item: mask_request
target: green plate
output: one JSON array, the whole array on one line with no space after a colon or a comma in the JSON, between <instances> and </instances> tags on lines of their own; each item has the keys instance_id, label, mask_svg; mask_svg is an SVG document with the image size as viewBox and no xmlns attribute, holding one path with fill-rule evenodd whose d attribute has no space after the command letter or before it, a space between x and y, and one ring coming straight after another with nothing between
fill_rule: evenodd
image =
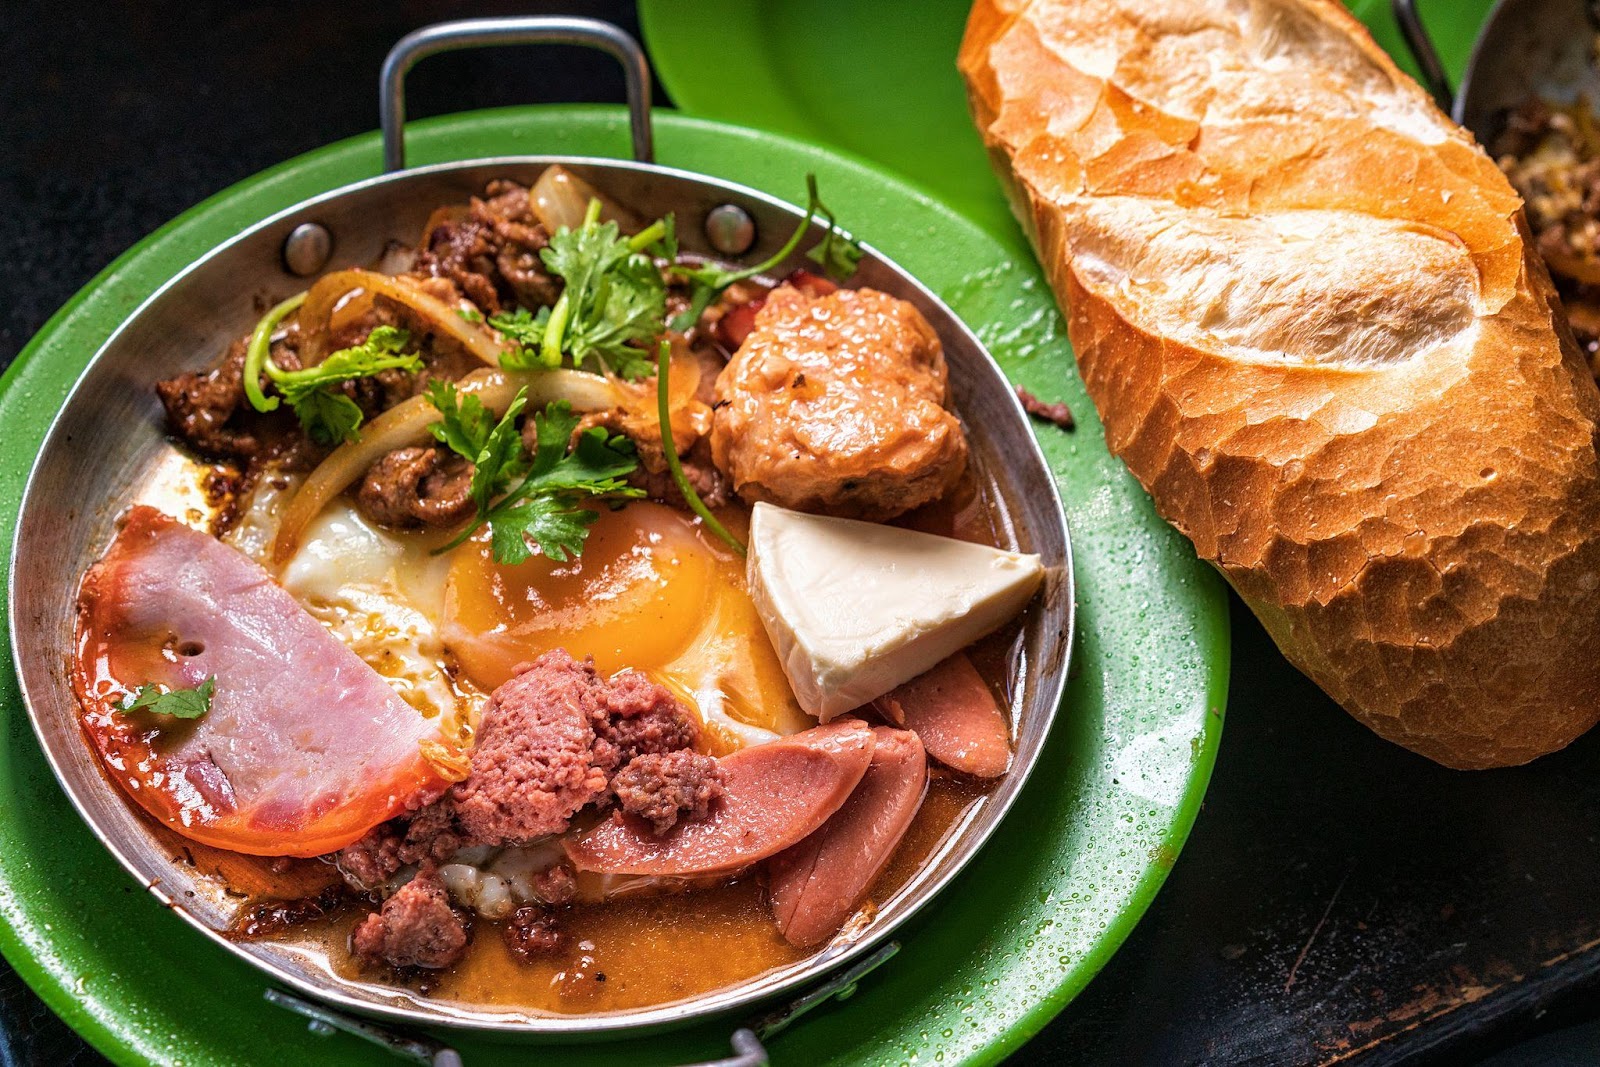
<instances>
[{"instance_id":1,"label":"green plate","mask_svg":"<svg viewBox=\"0 0 1600 1067\"><path fill-rule=\"evenodd\" d=\"M640 20L657 73L679 107L697 115L783 133L842 148L893 169L996 234L1011 235L1015 228L967 111L965 90L954 63L971 0L695 0L638 0ZM1422 13L1453 79L1458 81L1475 34L1494 0L1418 0ZM1382 45L1415 75L1417 69L1405 49L1388 0L1346 0Z\"/></svg>"},{"instance_id":2,"label":"green plate","mask_svg":"<svg viewBox=\"0 0 1600 1067\"><path fill-rule=\"evenodd\" d=\"M904 930L904 951L848 1000L816 1011L772 1043L777 1064L994 1062L1033 1033L1089 980L1131 930L1166 875L1196 815L1220 737L1229 658L1226 603L1220 582L1154 513L1146 496L1108 452L1078 379L1048 290L1021 245L997 240L963 216L876 170L807 144L701 120L663 114L657 124L660 162L745 183L791 199L802 197L804 172L816 171L829 203L861 235L920 277L978 331L1013 377L1046 397L1068 399L1081 421L1075 435L1043 426L1041 442L1059 481L1073 529L1081 638L1067 704L1029 785L994 839L952 888ZM389 1063L385 1054L347 1037L316 1038L295 1018L262 1004L263 977L205 941L132 882L83 826L52 779L26 719L8 661L0 675L0 950L70 1024L117 1062L194 1064ZM286 205L378 172L379 144L372 134L309 154L246 181L186 213L120 258L48 323L0 383L0 544L9 550L24 476L67 389L111 330L163 281L219 242ZM622 155L627 142L620 110L565 107L482 112L416 124L408 142L415 163L526 153ZM727 1026L583 1048L585 1063L668 1064L726 1054ZM528 1051L461 1037L468 1064L526 1063Z\"/></svg>"}]
</instances>

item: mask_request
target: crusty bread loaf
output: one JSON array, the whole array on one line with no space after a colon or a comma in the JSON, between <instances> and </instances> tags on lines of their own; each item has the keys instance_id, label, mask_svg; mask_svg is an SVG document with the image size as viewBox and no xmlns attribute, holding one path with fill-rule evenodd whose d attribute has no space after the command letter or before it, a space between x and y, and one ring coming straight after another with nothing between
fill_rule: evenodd
<instances>
[{"instance_id":1,"label":"crusty bread loaf","mask_svg":"<svg viewBox=\"0 0 1600 1067\"><path fill-rule=\"evenodd\" d=\"M1600 719L1600 474L1595 447L1600 396L1560 314L1547 274L1530 249L1517 195L1468 134L1451 124L1334 0L976 0L960 55L976 120L1065 310L1082 374L1111 444L1201 556L1216 564L1295 664L1377 733L1453 768L1515 765L1564 746Z\"/></svg>"}]
</instances>

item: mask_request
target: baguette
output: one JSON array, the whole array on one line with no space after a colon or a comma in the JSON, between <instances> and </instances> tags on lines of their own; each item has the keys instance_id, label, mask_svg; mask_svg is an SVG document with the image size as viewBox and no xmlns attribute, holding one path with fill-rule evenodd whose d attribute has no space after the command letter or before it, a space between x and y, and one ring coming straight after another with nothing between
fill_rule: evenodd
<instances>
[{"instance_id":1,"label":"baguette","mask_svg":"<svg viewBox=\"0 0 1600 1067\"><path fill-rule=\"evenodd\" d=\"M1065 311L1082 378L1103 420L1108 444L1152 495L1158 508L1232 584L1289 659L1347 710L1380 735L1451 768L1516 765L1565 746L1600 718L1600 470L1595 449L1600 394L1567 329L1546 270L1531 249L1519 198L1469 134L1452 124L1334 0L976 0L959 56L976 122Z\"/></svg>"}]
</instances>

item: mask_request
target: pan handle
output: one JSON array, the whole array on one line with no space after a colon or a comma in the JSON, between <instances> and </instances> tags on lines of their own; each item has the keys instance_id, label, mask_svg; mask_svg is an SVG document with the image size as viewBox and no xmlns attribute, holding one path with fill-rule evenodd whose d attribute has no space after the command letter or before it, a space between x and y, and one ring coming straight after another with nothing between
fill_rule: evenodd
<instances>
[{"instance_id":1,"label":"pan handle","mask_svg":"<svg viewBox=\"0 0 1600 1067\"><path fill-rule=\"evenodd\" d=\"M1454 95L1440 57L1419 16L1415 0L1391 0L1394 13L1407 46L1420 67L1425 84L1439 107L1447 114L1453 113Z\"/></svg>"},{"instance_id":2,"label":"pan handle","mask_svg":"<svg viewBox=\"0 0 1600 1067\"><path fill-rule=\"evenodd\" d=\"M642 48L634 38L611 23L587 18L555 17L506 17L449 21L421 28L405 36L388 53L380 73L380 117L385 172L404 170L405 76L418 61L439 53L489 46L553 43L590 46L610 54L622 65L625 78L634 160L653 163L653 134L651 120L651 82L649 66Z\"/></svg>"}]
</instances>

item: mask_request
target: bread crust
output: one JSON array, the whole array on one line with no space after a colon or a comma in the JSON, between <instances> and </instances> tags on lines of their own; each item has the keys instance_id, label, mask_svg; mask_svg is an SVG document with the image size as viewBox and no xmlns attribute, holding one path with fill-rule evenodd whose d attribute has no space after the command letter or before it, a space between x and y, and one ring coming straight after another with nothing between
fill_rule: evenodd
<instances>
[{"instance_id":1,"label":"bread crust","mask_svg":"<svg viewBox=\"0 0 1600 1067\"><path fill-rule=\"evenodd\" d=\"M975 119L1066 314L1080 370L1112 447L1152 495L1159 509L1232 584L1292 662L1376 733L1452 768L1517 765L1564 746L1600 719L1600 465L1595 452L1600 393L1570 336L1546 271L1531 249L1518 197L1469 134L1450 123L1334 0L977 0L959 56Z\"/></svg>"}]
</instances>

